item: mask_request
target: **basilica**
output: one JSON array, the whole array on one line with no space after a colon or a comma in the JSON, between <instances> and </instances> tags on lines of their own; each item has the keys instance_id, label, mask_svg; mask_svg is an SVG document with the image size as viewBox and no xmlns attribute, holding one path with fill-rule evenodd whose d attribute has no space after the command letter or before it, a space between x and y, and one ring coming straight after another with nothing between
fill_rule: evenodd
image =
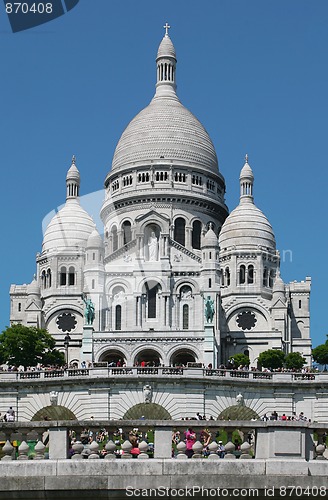
<instances>
[{"instance_id":1,"label":"basilica","mask_svg":"<svg viewBox=\"0 0 328 500\"><path fill-rule=\"evenodd\" d=\"M247 156L241 161L239 205L229 214L225 201L225 179L219 170L217 156L212 141L201 123L180 101L176 92L176 52L167 29L158 49L156 61L157 80L155 94L149 105L133 118L124 131L115 149L111 169L105 178L105 193L100 215L104 229L99 233L92 218L80 204L80 174L74 156L66 177L66 203L51 220L44 234L41 253L37 254L35 277L29 285L12 285L10 291L11 308L10 323L46 328L56 340L58 349L66 351L68 364L105 363L122 365L209 366L215 368L228 362L229 357L237 353L248 354L252 366L256 367L259 354L266 349L278 349L286 352L300 352L311 365L311 343L309 327L309 313L310 277L300 282L284 283L280 273L280 257L273 230L267 218L254 202L254 175ZM63 202L59 192L58 203Z\"/></svg>"}]
</instances>

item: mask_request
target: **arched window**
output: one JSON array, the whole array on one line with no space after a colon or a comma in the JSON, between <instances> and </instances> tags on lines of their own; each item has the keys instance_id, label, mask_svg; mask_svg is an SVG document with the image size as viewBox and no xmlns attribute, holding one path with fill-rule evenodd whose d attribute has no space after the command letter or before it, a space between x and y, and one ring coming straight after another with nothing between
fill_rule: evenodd
<instances>
[{"instance_id":1,"label":"arched window","mask_svg":"<svg viewBox=\"0 0 328 500\"><path fill-rule=\"evenodd\" d=\"M185 221L184 219L180 217L175 220L174 231L174 240L181 244L181 245L185 246Z\"/></svg>"},{"instance_id":2,"label":"arched window","mask_svg":"<svg viewBox=\"0 0 328 500\"><path fill-rule=\"evenodd\" d=\"M122 226L123 230L123 243L124 245L128 243L132 240L131 225L130 221L125 221Z\"/></svg>"},{"instance_id":3,"label":"arched window","mask_svg":"<svg viewBox=\"0 0 328 500\"><path fill-rule=\"evenodd\" d=\"M158 288L157 285L147 290L149 291L147 292L148 304L148 318L153 319L151 318L156 318L157 312L156 302L157 298L157 292Z\"/></svg>"},{"instance_id":4,"label":"arched window","mask_svg":"<svg viewBox=\"0 0 328 500\"><path fill-rule=\"evenodd\" d=\"M223 286L225 285L224 272L222 268L220 272L221 280L221 285Z\"/></svg>"},{"instance_id":5,"label":"arched window","mask_svg":"<svg viewBox=\"0 0 328 500\"><path fill-rule=\"evenodd\" d=\"M201 229L202 225L200 221L194 221L192 227L192 247L195 249L200 249L201 247Z\"/></svg>"},{"instance_id":6,"label":"arched window","mask_svg":"<svg viewBox=\"0 0 328 500\"><path fill-rule=\"evenodd\" d=\"M113 226L112 231L112 251L115 252L118 248L118 240L117 227L115 226Z\"/></svg>"},{"instance_id":7,"label":"arched window","mask_svg":"<svg viewBox=\"0 0 328 500\"><path fill-rule=\"evenodd\" d=\"M18 311L21 312L21 304L19 301L18 306Z\"/></svg>"},{"instance_id":8,"label":"arched window","mask_svg":"<svg viewBox=\"0 0 328 500\"><path fill-rule=\"evenodd\" d=\"M183 328L184 330L188 330L189 328L189 306L186 304L184 304L183 307Z\"/></svg>"},{"instance_id":9,"label":"arched window","mask_svg":"<svg viewBox=\"0 0 328 500\"><path fill-rule=\"evenodd\" d=\"M46 288L47 284L46 283L46 273L44 270L41 275L41 280L42 288Z\"/></svg>"},{"instance_id":10,"label":"arched window","mask_svg":"<svg viewBox=\"0 0 328 500\"><path fill-rule=\"evenodd\" d=\"M246 275L246 269L245 265L241 265L239 269L239 282L240 284L244 284L245 283Z\"/></svg>"},{"instance_id":11,"label":"arched window","mask_svg":"<svg viewBox=\"0 0 328 500\"><path fill-rule=\"evenodd\" d=\"M74 286L75 284L75 270L73 266L69 267L68 283L70 286Z\"/></svg>"},{"instance_id":12,"label":"arched window","mask_svg":"<svg viewBox=\"0 0 328 500\"><path fill-rule=\"evenodd\" d=\"M230 271L228 267L225 269L226 281L227 286L230 286Z\"/></svg>"},{"instance_id":13,"label":"arched window","mask_svg":"<svg viewBox=\"0 0 328 500\"><path fill-rule=\"evenodd\" d=\"M121 330L121 322L122 310L121 305L117 305L115 309L115 330Z\"/></svg>"},{"instance_id":14,"label":"arched window","mask_svg":"<svg viewBox=\"0 0 328 500\"><path fill-rule=\"evenodd\" d=\"M268 286L268 269L265 267L264 266L263 273L263 286L266 287Z\"/></svg>"},{"instance_id":15,"label":"arched window","mask_svg":"<svg viewBox=\"0 0 328 500\"><path fill-rule=\"evenodd\" d=\"M47 277L46 279L47 283L47 287L51 287L52 283L52 280L51 271L49 268L47 271Z\"/></svg>"},{"instance_id":16,"label":"arched window","mask_svg":"<svg viewBox=\"0 0 328 500\"><path fill-rule=\"evenodd\" d=\"M254 282L254 267L251 263L248 267L247 274L247 283L249 284L253 284Z\"/></svg>"},{"instance_id":17,"label":"arched window","mask_svg":"<svg viewBox=\"0 0 328 500\"><path fill-rule=\"evenodd\" d=\"M60 270L60 286L65 286L67 283L67 271L65 266L62 266Z\"/></svg>"},{"instance_id":18,"label":"arched window","mask_svg":"<svg viewBox=\"0 0 328 500\"><path fill-rule=\"evenodd\" d=\"M274 277L274 271L275 270L271 269L269 275L269 287L271 288L273 287Z\"/></svg>"}]
</instances>

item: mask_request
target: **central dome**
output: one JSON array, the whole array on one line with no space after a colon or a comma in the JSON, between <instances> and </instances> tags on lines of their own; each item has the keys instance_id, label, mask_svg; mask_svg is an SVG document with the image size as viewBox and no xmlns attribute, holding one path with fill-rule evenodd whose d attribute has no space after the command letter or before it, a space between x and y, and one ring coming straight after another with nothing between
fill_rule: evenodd
<instances>
[{"instance_id":1,"label":"central dome","mask_svg":"<svg viewBox=\"0 0 328 500\"><path fill-rule=\"evenodd\" d=\"M193 114L180 103L175 91L175 70L176 60L174 47L167 33L163 39L158 50L157 59L157 78L156 93L150 104L137 115L129 124L123 133L117 145L112 162L112 172L139 162L149 163L150 161L164 159L172 162L177 161L202 167L216 174L218 173L218 161L213 144L207 132L203 126Z\"/></svg>"},{"instance_id":2,"label":"central dome","mask_svg":"<svg viewBox=\"0 0 328 500\"><path fill-rule=\"evenodd\" d=\"M218 163L216 153L210 138L204 127L190 111L183 106L177 98L155 97L147 107L143 110L132 120L123 133L117 145L114 155L112 166L112 170L131 165L135 162L165 159L172 161L183 161L205 167L214 173L218 173Z\"/></svg>"}]
</instances>

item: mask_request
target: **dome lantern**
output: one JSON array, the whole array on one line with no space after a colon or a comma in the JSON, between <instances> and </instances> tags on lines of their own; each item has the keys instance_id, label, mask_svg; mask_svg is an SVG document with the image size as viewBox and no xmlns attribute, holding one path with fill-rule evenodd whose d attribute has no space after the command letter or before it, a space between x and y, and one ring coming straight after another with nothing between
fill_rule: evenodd
<instances>
[{"instance_id":1,"label":"dome lantern","mask_svg":"<svg viewBox=\"0 0 328 500\"><path fill-rule=\"evenodd\" d=\"M80 174L79 171L76 166L76 159L75 155L73 155L72 159L72 163L67 173L66 180L66 200L73 199L75 199L79 197L80 178Z\"/></svg>"},{"instance_id":2,"label":"dome lantern","mask_svg":"<svg viewBox=\"0 0 328 500\"><path fill-rule=\"evenodd\" d=\"M248 153L245 156L245 163L240 173L240 201L244 203L244 201L253 203L253 191L254 177L253 172L248 162Z\"/></svg>"},{"instance_id":3,"label":"dome lantern","mask_svg":"<svg viewBox=\"0 0 328 500\"><path fill-rule=\"evenodd\" d=\"M157 90L156 95L158 92L161 93L167 91L175 92L176 88L175 78L176 72L176 64L177 62L175 49L168 32L170 27L167 22L164 27L166 31L164 36L160 44L158 51L156 60L157 66L157 85L156 83Z\"/></svg>"}]
</instances>

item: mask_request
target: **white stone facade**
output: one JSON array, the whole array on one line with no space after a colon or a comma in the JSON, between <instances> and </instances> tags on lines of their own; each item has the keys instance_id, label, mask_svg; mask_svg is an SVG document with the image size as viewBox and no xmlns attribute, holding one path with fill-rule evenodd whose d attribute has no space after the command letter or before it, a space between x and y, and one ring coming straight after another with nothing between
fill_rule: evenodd
<instances>
[{"instance_id":1,"label":"white stone facade","mask_svg":"<svg viewBox=\"0 0 328 500\"><path fill-rule=\"evenodd\" d=\"M254 177L247 158L240 175L241 197L239 206L229 215L224 199L225 181L219 170L215 149L204 127L180 102L176 93L176 59L174 46L166 33L158 50L156 93L150 104L132 120L122 135L115 152L112 167L105 180L105 199L101 211L104 230L103 239L99 234L91 218L79 204L80 177L74 157L66 178L67 192L66 204L53 218L45 233L41 252L37 257L37 275L30 285L12 285L10 290L11 304L10 322L46 328L57 339L58 348L64 350L64 337L70 335L69 362L124 362L128 367L143 361L168 366L180 365L195 362L216 367L226 362L233 353L249 353L251 365L256 366L259 353L270 348L301 352L311 365L311 344L309 328L309 297L311 280L284 285L279 272L280 259L271 225L254 203L253 196ZM94 302L96 313L92 328L85 326L83 293ZM206 320L204 310L206 300L214 304L214 317Z\"/></svg>"}]
</instances>

